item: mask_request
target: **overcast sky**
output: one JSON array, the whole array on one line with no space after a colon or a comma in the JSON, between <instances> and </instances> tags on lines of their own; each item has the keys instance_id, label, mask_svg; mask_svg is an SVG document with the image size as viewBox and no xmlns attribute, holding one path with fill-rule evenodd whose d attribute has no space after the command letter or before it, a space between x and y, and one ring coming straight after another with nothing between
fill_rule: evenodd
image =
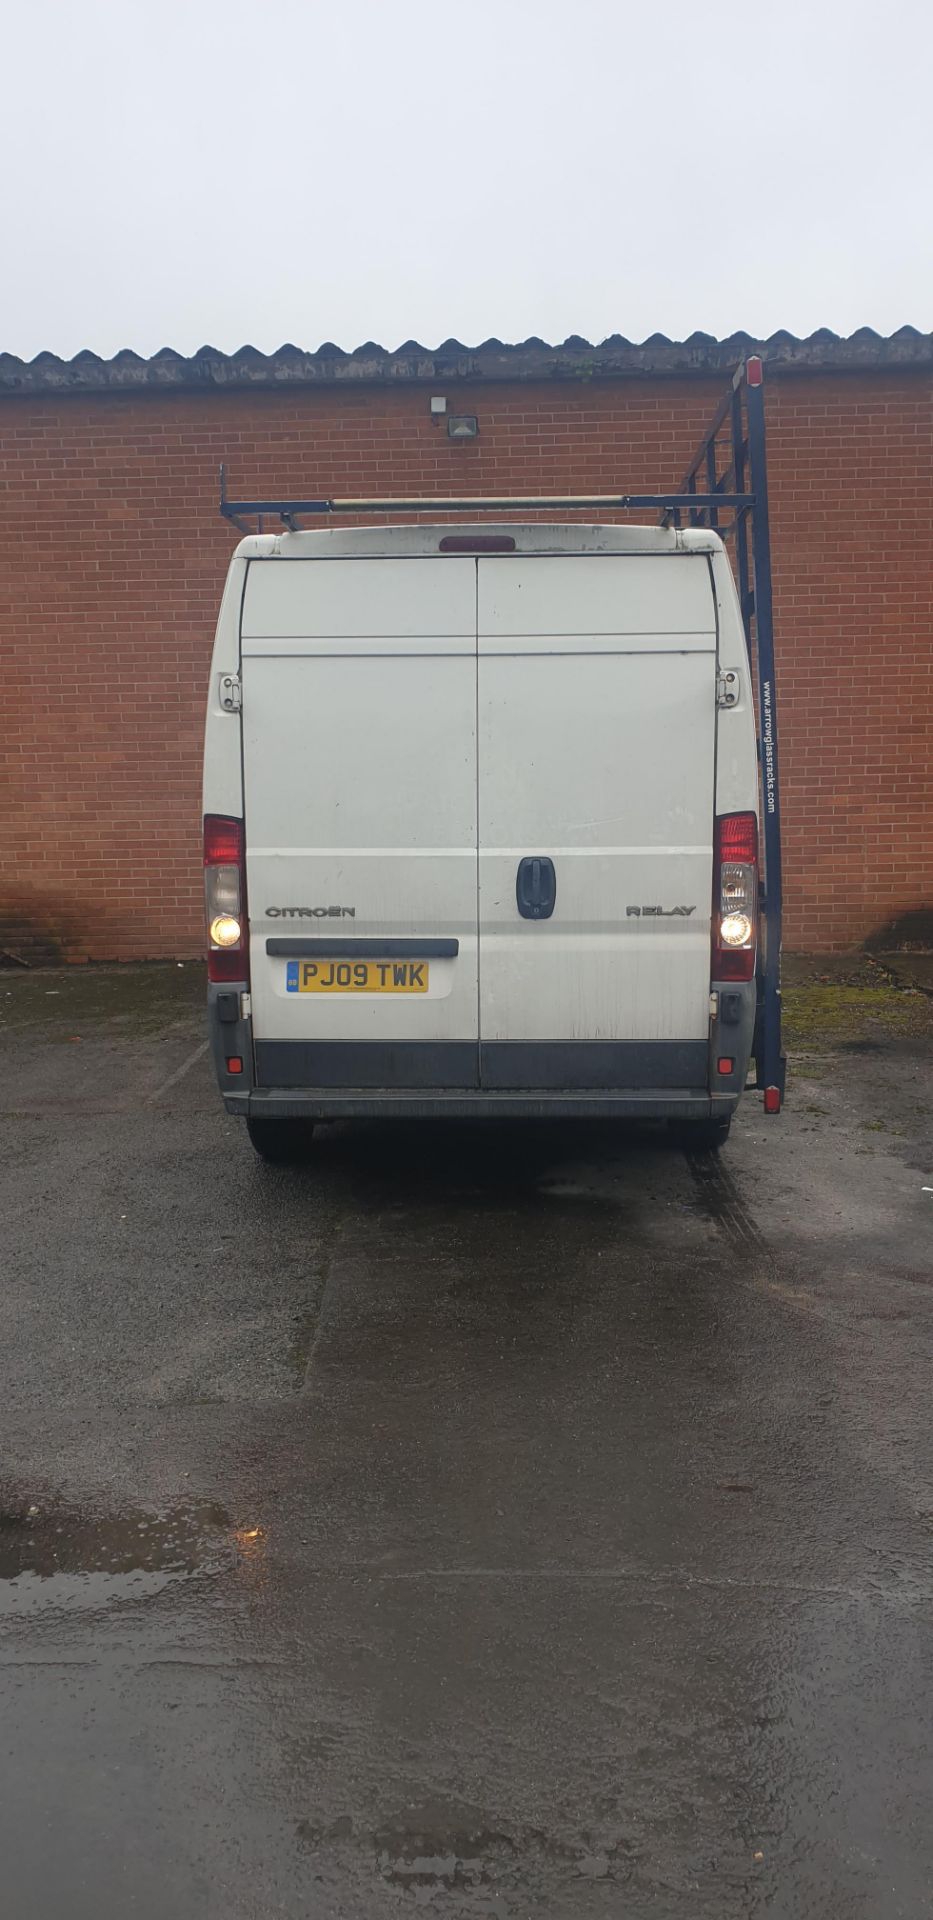
<instances>
[{"instance_id":1,"label":"overcast sky","mask_svg":"<svg viewBox=\"0 0 933 1920\"><path fill-rule=\"evenodd\" d=\"M175 348L340 344L502 340L587 336L791 331L933 328L933 5L930 0L808 0L761 6L612 0L223 0L46 0L41 8L5 2L3 34L4 262L0 349L21 355Z\"/></svg>"}]
</instances>

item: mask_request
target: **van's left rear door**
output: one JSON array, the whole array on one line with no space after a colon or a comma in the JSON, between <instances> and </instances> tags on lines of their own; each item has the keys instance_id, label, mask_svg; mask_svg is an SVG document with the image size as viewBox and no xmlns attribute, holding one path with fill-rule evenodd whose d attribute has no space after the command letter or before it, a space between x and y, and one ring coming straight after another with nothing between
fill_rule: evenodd
<instances>
[{"instance_id":1,"label":"van's left rear door","mask_svg":"<svg viewBox=\"0 0 933 1920\"><path fill-rule=\"evenodd\" d=\"M478 1085L476 722L476 571L472 559L266 559L250 565L242 615L242 719L253 1030L258 1084L285 1086L466 1087Z\"/></svg>"}]
</instances>

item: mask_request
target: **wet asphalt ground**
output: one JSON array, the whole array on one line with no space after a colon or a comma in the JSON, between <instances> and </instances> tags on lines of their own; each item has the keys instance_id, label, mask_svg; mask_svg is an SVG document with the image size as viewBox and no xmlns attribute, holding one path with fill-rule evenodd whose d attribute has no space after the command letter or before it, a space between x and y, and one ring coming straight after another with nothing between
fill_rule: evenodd
<instances>
[{"instance_id":1,"label":"wet asphalt ground","mask_svg":"<svg viewBox=\"0 0 933 1920\"><path fill-rule=\"evenodd\" d=\"M620 1126L324 1128L306 1169L266 1169L219 1105L204 1050L197 969L0 977L4 1019L0 1436L0 1913L22 1920L254 1920L430 1914L910 1920L933 1912L933 1450L931 1437L933 1005L919 998L889 1026L865 1009L803 1039L791 1109L774 1123L750 1099L720 1162Z\"/></svg>"}]
</instances>

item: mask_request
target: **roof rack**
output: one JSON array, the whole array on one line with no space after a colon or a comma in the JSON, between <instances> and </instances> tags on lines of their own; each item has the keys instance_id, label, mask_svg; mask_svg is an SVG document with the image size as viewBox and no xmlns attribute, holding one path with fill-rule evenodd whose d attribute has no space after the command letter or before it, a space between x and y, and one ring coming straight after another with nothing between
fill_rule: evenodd
<instances>
[{"instance_id":1,"label":"roof rack","mask_svg":"<svg viewBox=\"0 0 933 1920\"><path fill-rule=\"evenodd\" d=\"M715 492L701 495L684 491L625 495L453 496L436 495L409 497L397 496L305 499L230 500L226 494L226 468L221 464L220 513L244 531L251 531L242 524L245 516L278 518L290 531L299 531L299 520L311 516L396 512L437 514L491 511L546 510L651 510L660 512L666 521L688 508L693 514L704 508L718 513L721 509L744 509L753 504L751 494Z\"/></svg>"},{"instance_id":2,"label":"roof rack","mask_svg":"<svg viewBox=\"0 0 933 1920\"><path fill-rule=\"evenodd\" d=\"M775 688L772 591L764 419L763 366L760 356L751 356L737 367L730 389L714 415L678 490L652 493L533 496L429 496L289 499L232 499L227 496L225 465L220 466L220 513L247 534L246 518L272 517L295 533L304 518L394 512L437 515L495 511L655 511L662 526L710 528L725 538L735 535L739 598L750 667L756 675L758 694L756 718L764 832L764 858L761 906L764 933L755 1034L756 1086L764 1092L765 1112L779 1112L784 1094L786 1068L781 1046L780 960L782 895L777 716Z\"/></svg>"}]
</instances>

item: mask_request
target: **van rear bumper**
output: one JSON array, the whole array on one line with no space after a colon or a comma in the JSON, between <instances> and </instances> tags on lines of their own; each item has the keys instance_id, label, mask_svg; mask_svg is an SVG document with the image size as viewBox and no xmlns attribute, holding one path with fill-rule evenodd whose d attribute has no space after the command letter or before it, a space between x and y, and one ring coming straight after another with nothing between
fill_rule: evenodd
<instances>
[{"instance_id":1,"label":"van rear bumper","mask_svg":"<svg viewBox=\"0 0 933 1920\"><path fill-rule=\"evenodd\" d=\"M329 1088L259 1088L243 1094L223 1093L227 1112L244 1117L303 1118L322 1120L373 1118L553 1118L702 1119L731 1113L738 1104L738 1094L713 1099L705 1089L589 1089L415 1090L347 1089Z\"/></svg>"},{"instance_id":2,"label":"van rear bumper","mask_svg":"<svg viewBox=\"0 0 933 1920\"><path fill-rule=\"evenodd\" d=\"M734 1111L746 1082L754 1009L754 982L733 992L723 1020L714 1020L707 1040L464 1042L308 1042L254 1039L250 1018L242 1016L238 993L210 988L210 1024L219 1085L227 1112L236 1116L307 1119L557 1117L687 1120L725 1116ZM236 1074L227 1071L230 1054L239 1055ZM729 1072L722 1071L727 1050Z\"/></svg>"}]
</instances>

